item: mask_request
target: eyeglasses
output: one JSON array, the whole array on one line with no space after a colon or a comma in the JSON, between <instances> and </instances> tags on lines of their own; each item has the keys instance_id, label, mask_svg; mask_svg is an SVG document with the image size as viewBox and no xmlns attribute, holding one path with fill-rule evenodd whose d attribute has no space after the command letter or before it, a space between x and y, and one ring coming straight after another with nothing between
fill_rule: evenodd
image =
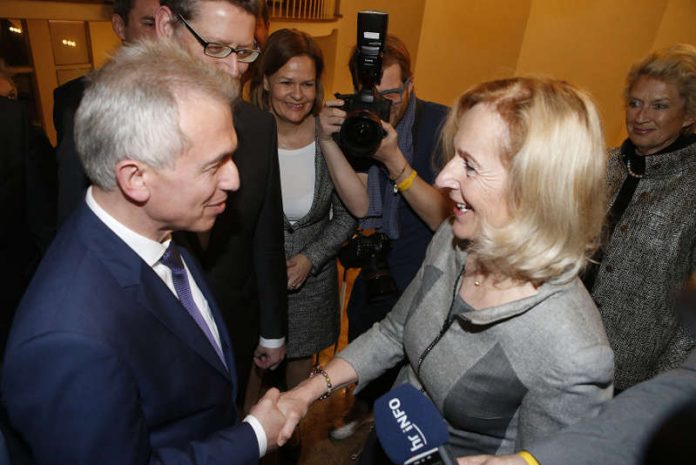
<instances>
[{"instance_id":1,"label":"eyeglasses","mask_svg":"<svg viewBox=\"0 0 696 465\"><path fill-rule=\"evenodd\" d=\"M387 89L378 92L381 96L386 98L390 100L395 103L400 103L403 98L403 94L405 93L408 86L410 82L410 78L404 82L403 86L397 88Z\"/></svg>"},{"instance_id":2,"label":"eyeglasses","mask_svg":"<svg viewBox=\"0 0 696 465\"><path fill-rule=\"evenodd\" d=\"M182 17L180 13L177 13L177 16L182 22L194 37L204 48L204 54L214 58L225 58L234 53L235 53L239 62L244 63L251 63L255 61L260 54L260 50L256 49L236 48L212 42L208 42L201 37L186 20Z\"/></svg>"}]
</instances>

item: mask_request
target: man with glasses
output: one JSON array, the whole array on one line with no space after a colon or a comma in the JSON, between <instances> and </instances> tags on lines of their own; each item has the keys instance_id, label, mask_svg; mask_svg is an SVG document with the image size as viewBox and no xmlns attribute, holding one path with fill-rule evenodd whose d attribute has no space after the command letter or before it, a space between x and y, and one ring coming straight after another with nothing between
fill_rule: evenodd
<instances>
[{"instance_id":1,"label":"man with glasses","mask_svg":"<svg viewBox=\"0 0 696 465\"><path fill-rule=\"evenodd\" d=\"M204 268L232 339L239 378L239 401L241 406L253 361L259 368L274 368L283 360L287 320L286 275L283 228L283 215L277 154L277 135L273 117L245 102L237 101L234 107L234 124L239 142L234 158L240 173L241 190L229 196L226 209L217 219L211 232L203 234L188 233L179 237L198 257ZM163 0L155 15L157 36L173 39L195 56L214 65L238 80L260 53L253 37L260 6L260 0Z\"/></svg>"},{"instance_id":2,"label":"man with glasses","mask_svg":"<svg viewBox=\"0 0 696 465\"><path fill-rule=\"evenodd\" d=\"M367 279L364 272L358 276L353 286L347 311L349 322L349 341L353 340L386 316L419 269L434 231L449 214L445 198L432 186L435 176L433 166L441 157L435 151L441 126L448 109L441 105L416 98L410 56L405 44L397 37L389 35L386 40L383 58L383 74L376 88L391 104L389 123L382 123L386 135L373 158L376 162L361 177L366 180L369 199L368 213L360 223L362 229L374 229L387 235L391 241L386 260L397 289L396 293L376 298L367 294ZM374 400L391 387L399 368L397 367L375 381L358 394L353 408L344 420L344 425L331 431L333 439L342 439L350 436L368 418L367 414ZM355 50L349 63L354 86L358 87L357 74L357 54ZM335 108L330 110L336 114L337 122L341 122L346 113Z\"/></svg>"}]
</instances>

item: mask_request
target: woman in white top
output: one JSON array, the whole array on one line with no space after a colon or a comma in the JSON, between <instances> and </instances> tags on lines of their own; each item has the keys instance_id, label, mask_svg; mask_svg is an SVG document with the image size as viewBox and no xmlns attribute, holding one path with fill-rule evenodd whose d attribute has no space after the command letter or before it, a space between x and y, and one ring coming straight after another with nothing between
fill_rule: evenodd
<instances>
[{"instance_id":1,"label":"woman in white top","mask_svg":"<svg viewBox=\"0 0 696 465\"><path fill-rule=\"evenodd\" d=\"M288 325L286 382L290 388L307 376L311 369L311 356L336 342L339 332L340 318L337 275L335 257L342 243L350 237L356 225L353 215L363 215L367 208L367 191L344 157L323 154L322 146L332 135L324 132L317 116L322 107L323 95L321 81L323 58L318 44L307 34L296 30L282 29L273 33L269 38L251 84L251 99L255 105L272 113L277 123L281 185L285 218L285 243L288 279Z\"/></svg>"}]
</instances>

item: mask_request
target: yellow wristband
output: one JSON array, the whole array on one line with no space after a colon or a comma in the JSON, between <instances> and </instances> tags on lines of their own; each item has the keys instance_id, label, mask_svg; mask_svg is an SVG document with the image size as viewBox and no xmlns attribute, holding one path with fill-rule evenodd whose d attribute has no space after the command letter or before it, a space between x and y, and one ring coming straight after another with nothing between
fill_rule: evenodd
<instances>
[{"instance_id":1,"label":"yellow wristband","mask_svg":"<svg viewBox=\"0 0 696 465\"><path fill-rule=\"evenodd\" d=\"M416 169L412 169L412 171L408 177L398 184L394 183L394 193L401 192L405 192L412 187L413 182L417 175Z\"/></svg>"},{"instance_id":2,"label":"yellow wristband","mask_svg":"<svg viewBox=\"0 0 696 465\"><path fill-rule=\"evenodd\" d=\"M517 452L517 455L524 459L527 464L528 465L540 465L539 463L532 454L525 450L520 450L522 451Z\"/></svg>"}]
</instances>

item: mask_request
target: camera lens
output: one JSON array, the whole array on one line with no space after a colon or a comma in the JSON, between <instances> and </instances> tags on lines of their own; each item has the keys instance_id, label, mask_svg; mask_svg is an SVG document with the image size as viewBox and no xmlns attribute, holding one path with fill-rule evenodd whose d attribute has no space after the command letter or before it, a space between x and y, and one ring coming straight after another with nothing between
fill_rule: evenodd
<instances>
[{"instance_id":1,"label":"camera lens","mask_svg":"<svg viewBox=\"0 0 696 465\"><path fill-rule=\"evenodd\" d=\"M369 157L373 155L379 146L384 135L380 120L378 116L372 112L365 110L358 110L349 114L341 127L340 136L340 141L341 145L350 156L361 157Z\"/></svg>"}]
</instances>

